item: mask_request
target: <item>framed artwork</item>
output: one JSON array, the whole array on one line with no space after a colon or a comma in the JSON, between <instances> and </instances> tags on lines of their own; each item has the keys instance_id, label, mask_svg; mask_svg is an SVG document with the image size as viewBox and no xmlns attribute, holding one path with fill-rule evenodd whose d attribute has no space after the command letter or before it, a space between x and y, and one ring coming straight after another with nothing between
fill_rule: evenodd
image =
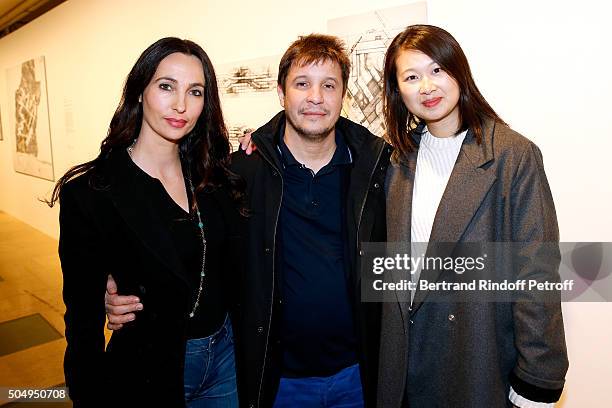
<instances>
[{"instance_id":1,"label":"framed artwork","mask_svg":"<svg viewBox=\"0 0 612 408\"><path fill-rule=\"evenodd\" d=\"M383 81L384 59L386 51L394 37L408 25L427 23L427 11L426 2L420 2L401 6L377 10L367 13L328 20L328 33L342 38L345 42L351 56L351 72L342 111L342 115L362 125L378 136L383 136L385 132L383 113Z\"/></svg>"},{"instance_id":2,"label":"framed artwork","mask_svg":"<svg viewBox=\"0 0 612 408\"><path fill-rule=\"evenodd\" d=\"M277 93L277 78L280 56L269 56L249 60L245 60L219 65L218 71L218 86L223 109L224 117L234 151L238 149L238 139L248 127L255 129L263 125L283 108L279 104Z\"/></svg>"},{"instance_id":3,"label":"framed artwork","mask_svg":"<svg viewBox=\"0 0 612 408\"><path fill-rule=\"evenodd\" d=\"M7 69L7 89L9 105L7 137L14 141L13 158L13 165L16 172L48 180L54 181L54 172L46 81L45 58L41 56L36 58L28 60L17 66Z\"/></svg>"}]
</instances>

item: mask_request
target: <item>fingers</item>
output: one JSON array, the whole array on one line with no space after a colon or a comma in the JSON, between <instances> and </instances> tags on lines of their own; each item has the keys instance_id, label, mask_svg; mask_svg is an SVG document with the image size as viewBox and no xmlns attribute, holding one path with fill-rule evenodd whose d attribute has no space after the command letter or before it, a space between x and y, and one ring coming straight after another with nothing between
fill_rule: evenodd
<instances>
[{"instance_id":1,"label":"fingers","mask_svg":"<svg viewBox=\"0 0 612 408\"><path fill-rule=\"evenodd\" d=\"M244 132L243 136L239 138L240 146L241 149L244 150L247 155L253 154L251 153L256 150L254 143L253 144L251 138L253 130L253 129L248 128L244 130Z\"/></svg>"},{"instance_id":2,"label":"fingers","mask_svg":"<svg viewBox=\"0 0 612 408\"><path fill-rule=\"evenodd\" d=\"M246 153L248 155L250 155L257 150L257 145L251 140L247 148ZM252 133L249 133L248 136L250 137Z\"/></svg>"},{"instance_id":3,"label":"fingers","mask_svg":"<svg viewBox=\"0 0 612 408\"><path fill-rule=\"evenodd\" d=\"M125 314L107 314L109 327L110 329L110 325L120 325L122 326L124 324L135 320L136 316L134 313L129 313Z\"/></svg>"},{"instance_id":4,"label":"fingers","mask_svg":"<svg viewBox=\"0 0 612 408\"><path fill-rule=\"evenodd\" d=\"M251 142L250 138L245 135L238 139L239 141L241 150L242 150L246 151L251 143Z\"/></svg>"},{"instance_id":5,"label":"fingers","mask_svg":"<svg viewBox=\"0 0 612 408\"><path fill-rule=\"evenodd\" d=\"M108 319L107 327L111 330L118 330L122 328L125 323L135 320L136 317L135 312L143 309L143 306L140 300L137 296L121 296L117 294L117 285L110 274L107 279L107 283L105 297L105 307Z\"/></svg>"},{"instance_id":6,"label":"fingers","mask_svg":"<svg viewBox=\"0 0 612 408\"><path fill-rule=\"evenodd\" d=\"M123 326L123 324L113 324L109 322L107 324L107 328L110 330L118 330L122 328Z\"/></svg>"},{"instance_id":7,"label":"fingers","mask_svg":"<svg viewBox=\"0 0 612 408\"><path fill-rule=\"evenodd\" d=\"M129 305L140 304L141 307L140 300L137 296L129 295L123 296L115 294L106 296L105 302L107 306L108 311L108 307Z\"/></svg>"},{"instance_id":8,"label":"fingers","mask_svg":"<svg viewBox=\"0 0 612 408\"><path fill-rule=\"evenodd\" d=\"M118 321L111 319L118 315L132 314L137 311L141 311L143 309L143 305L136 300L136 302L127 304L125 303L120 303L116 304L108 303L105 304L107 314L112 323L124 323L124 321Z\"/></svg>"},{"instance_id":9,"label":"fingers","mask_svg":"<svg viewBox=\"0 0 612 408\"><path fill-rule=\"evenodd\" d=\"M117 293L117 287L116 283L113 278L112 275L109 274L107 278L107 280L106 291L108 295L112 295Z\"/></svg>"},{"instance_id":10,"label":"fingers","mask_svg":"<svg viewBox=\"0 0 612 408\"><path fill-rule=\"evenodd\" d=\"M122 328L124 324L133 321L136 317L135 312L143 310L143 306L138 297L134 296L121 296L114 294L116 295L107 295L105 305L108 321L107 327L111 330L118 330Z\"/></svg>"}]
</instances>

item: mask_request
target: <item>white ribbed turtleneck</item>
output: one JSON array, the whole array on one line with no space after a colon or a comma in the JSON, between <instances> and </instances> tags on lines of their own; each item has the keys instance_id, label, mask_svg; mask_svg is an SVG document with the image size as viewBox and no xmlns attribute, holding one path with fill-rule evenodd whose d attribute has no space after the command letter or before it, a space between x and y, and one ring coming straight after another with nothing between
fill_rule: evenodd
<instances>
[{"instance_id":1,"label":"white ribbed turtleneck","mask_svg":"<svg viewBox=\"0 0 612 408\"><path fill-rule=\"evenodd\" d=\"M411 241L415 243L425 243L429 240L436 212L456 161L462 144L466 135L467 130L455 136L441 138L433 136L425 127L418 150L415 179L412 196L411 231Z\"/></svg>"}]
</instances>

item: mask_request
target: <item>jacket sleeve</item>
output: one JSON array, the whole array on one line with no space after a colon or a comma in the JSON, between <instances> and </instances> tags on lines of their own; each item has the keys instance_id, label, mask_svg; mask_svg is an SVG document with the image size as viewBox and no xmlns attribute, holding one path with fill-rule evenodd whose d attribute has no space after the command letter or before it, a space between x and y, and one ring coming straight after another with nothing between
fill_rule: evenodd
<instances>
[{"instance_id":1,"label":"jacket sleeve","mask_svg":"<svg viewBox=\"0 0 612 408\"><path fill-rule=\"evenodd\" d=\"M532 401L541 402L554 402L558 400L562 392L568 364L560 299L557 293L546 295L546 299L541 299L536 293L525 291L514 301L513 310L515 345L518 351L517 362L510 376L510 384L519 395ZM560 281L558 269L560 264L559 237L555 208L551 193L544 170L541 152L533 143L529 143L522 155L512 182L511 193L512 241L516 243L515 261L518 268L518 279L533 280L540 282L556 282Z\"/></svg>"},{"instance_id":2,"label":"jacket sleeve","mask_svg":"<svg viewBox=\"0 0 612 408\"><path fill-rule=\"evenodd\" d=\"M64 362L65 377L70 396L76 406L97 406L104 394L104 352L105 342L104 334L105 314L104 297L107 274L103 266L104 262L103 243L95 226L91 210L87 211L83 202L83 196L86 192L79 194L73 183L67 183L60 193L60 228L59 253L63 275L63 297L66 307L65 317L67 346Z\"/></svg>"}]
</instances>

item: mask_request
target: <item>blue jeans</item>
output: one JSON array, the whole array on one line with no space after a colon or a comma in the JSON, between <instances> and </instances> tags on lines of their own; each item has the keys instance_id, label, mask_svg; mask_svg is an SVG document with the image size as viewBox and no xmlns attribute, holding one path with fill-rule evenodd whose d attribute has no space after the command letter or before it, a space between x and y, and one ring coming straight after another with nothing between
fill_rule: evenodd
<instances>
[{"instance_id":1,"label":"blue jeans","mask_svg":"<svg viewBox=\"0 0 612 408\"><path fill-rule=\"evenodd\" d=\"M216 333L204 338L187 340L186 348L184 378L185 399L187 408L233 408L238 407L233 335L230 321L227 316L224 324Z\"/></svg>"},{"instance_id":2,"label":"blue jeans","mask_svg":"<svg viewBox=\"0 0 612 408\"><path fill-rule=\"evenodd\" d=\"M342 370L334 375L327 377L281 378L280 385L273 408L292 408L296 407L305 408L359 408L364 407L362 387L360 376L359 365L357 364Z\"/></svg>"}]
</instances>

